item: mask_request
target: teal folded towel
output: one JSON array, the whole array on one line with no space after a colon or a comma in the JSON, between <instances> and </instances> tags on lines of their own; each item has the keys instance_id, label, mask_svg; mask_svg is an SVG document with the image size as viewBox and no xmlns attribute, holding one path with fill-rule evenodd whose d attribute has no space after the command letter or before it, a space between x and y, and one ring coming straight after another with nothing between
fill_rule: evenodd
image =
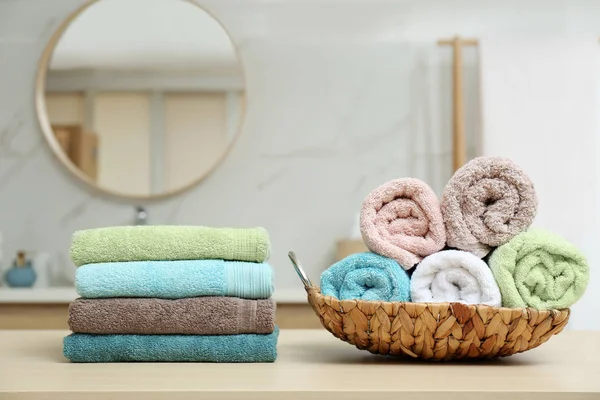
<instances>
[{"instance_id":1,"label":"teal folded towel","mask_svg":"<svg viewBox=\"0 0 600 400\"><path fill-rule=\"evenodd\" d=\"M235 262L219 260L186 260L182 261L140 261L90 264L79 267L76 272L76 289L78 294L85 298L130 297L146 297L170 299L205 296L225 296L252 299L263 299L270 298L273 292L273 277L272 268L266 263Z\"/></svg>"},{"instance_id":2,"label":"teal folded towel","mask_svg":"<svg viewBox=\"0 0 600 400\"><path fill-rule=\"evenodd\" d=\"M140 362L209 362L234 363L274 362L277 355L276 347L279 330L276 328L274 332L266 335L256 334L247 334L211 336L189 335L103 335L74 333L64 338L64 356L72 362L83 363Z\"/></svg>"},{"instance_id":3,"label":"teal folded towel","mask_svg":"<svg viewBox=\"0 0 600 400\"><path fill-rule=\"evenodd\" d=\"M130 261L160 261L175 260L220 259L233 261L264 262L269 258L270 244L268 234L264 228L241 229L227 228L215 228L199 226L119 226L79 231L73 235L70 253L72 260L77 266L94 263Z\"/></svg>"},{"instance_id":4,"label":"teal folded towel","mask_svg":"<svg viewBox=\"0 0 600 400\"><path fill-rule=\"evenodd\" d=\"M410 301L410 279L407 273L395 260L370 252L365 252L351 255L336 263L321 274L321 290L322 294L335 297L342 300L351 299L391 301Z\"/></svg>"}]
</instances>

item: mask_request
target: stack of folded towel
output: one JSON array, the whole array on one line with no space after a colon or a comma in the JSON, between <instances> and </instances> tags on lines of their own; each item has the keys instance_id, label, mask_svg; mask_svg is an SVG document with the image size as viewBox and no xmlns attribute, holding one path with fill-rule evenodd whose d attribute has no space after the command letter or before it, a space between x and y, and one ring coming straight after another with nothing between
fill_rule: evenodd
<instances>
[{"instance_id":1,"label":"stack of folded towel","mask_svg":"<svg viewBox=\"0 0 600 400\"><path fill-rule=\"evenodd\" d=\"M510 307L531 307L539 309L567 309L583 295L589 279L589 267L582 253L565 239L545 231L529 229L535 217L538 203L533 183L525 173L509 159L498 157L479 157L462 166L448 182L440 202L430 187L417 179L407 178L390 181L371 192L364 201L360 217L361 233L366 244L372 252L352 255L335 264L321 275L321 293L341 299L429 302L458 302Z\"/></svg>"},{"instance_id":2,"label":"stack of folded towel","mask_svg":"<svg viewBox=\"0 0 600 400\"><path fill-rule=\"evenodd\" d=\"M275 324L275 305L271 297L273 290L272 268L266 263L270 250L268 234L263 228L242 229L175 226L125 226L80 231L74 234L70 256L78 267L76 275L76 289L81 298L74 301L69 307L69 325L73 333L64 339L64 355L73 362L159 361L170 362L190 361L199 362L271 362L275 361L278 330Z\"/></svg>"}]
</instances>

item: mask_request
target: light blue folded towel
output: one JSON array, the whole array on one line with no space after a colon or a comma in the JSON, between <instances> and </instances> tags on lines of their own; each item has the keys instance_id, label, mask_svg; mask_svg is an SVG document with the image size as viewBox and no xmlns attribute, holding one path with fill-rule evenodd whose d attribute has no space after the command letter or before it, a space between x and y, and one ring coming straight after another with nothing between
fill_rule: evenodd
<instances>
[{"instance_id":1,"label":"light blue folded towel","mask_svg":"<svg viewBox=\"0 0 600 400\"><path fill-rule=\"evenodd\" d=\"M391 301L410 301L410 279L407 273L395 260L370 252L365 252L351 255L336 263L321 274L321 294L332 296L342 300L351 299Z\"/></svg>"},{"instance_id":2,"label":"light blue folded towel","mask_svg":"<svg viewBox=\"0 0 600 400\"><path fill-rule=\"evenodd\" d=\"M256 334L223 335L217 336L183 335L103 335L74 333L64 338L64 356L72 362L85 363L136 362L214 362L229 363L274 362L277 355L276 347L279 330L276 328L274 332L266 335Z\"/></svg>"},{"instance_id":3,"label":"light blue folded towel","mask_svg":"<svg viewBox=\"0 0 600 400\"><path fill-rule=\"evenodd\" d=\"M139 297L168 298L167 299L208 296L225 296L252 299L263 299L270 298L273 292L273 276L272 269L268 264L217 260L184 260L182 261L141 261L87 264L78 268L76 272L76 285L77 293L84 298Z\"/></svg>"}]
</instances>

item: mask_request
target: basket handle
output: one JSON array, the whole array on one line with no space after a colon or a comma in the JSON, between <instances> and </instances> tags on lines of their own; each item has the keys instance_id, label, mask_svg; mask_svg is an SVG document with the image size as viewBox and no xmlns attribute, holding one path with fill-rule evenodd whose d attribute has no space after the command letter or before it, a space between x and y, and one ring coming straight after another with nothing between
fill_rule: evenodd
<instances>
[{"instance_id":1,"label":"basket handle","mask_svg":"<svg viewBox=\"0 0 600 400\"><path fill-rule=\"evenodd\" d=\"M305 288L306 289L307 289L314 286L313 285L311 281L308 277L301 265L296 255L293 251L289 251L288 256L292 263L296 272L297 273Z\"/></svg>"}]
</instances>

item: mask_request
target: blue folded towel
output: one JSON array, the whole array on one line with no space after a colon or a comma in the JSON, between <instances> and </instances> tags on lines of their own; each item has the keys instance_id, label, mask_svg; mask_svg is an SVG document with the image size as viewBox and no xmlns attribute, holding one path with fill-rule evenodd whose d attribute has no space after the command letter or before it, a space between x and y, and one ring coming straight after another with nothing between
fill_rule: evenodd
<instances>
[{"instance_id":1,"label":"blue folded towel","mask_svg":"<svg viewBox=\"0 0 600 400\"><path fill-rule=\"evenodd\" d=\"M256 334L223 335L217 336L183 335L103 335L74 333L64 338L64 356L72 362L88 363L131 362L219 362L227 363L246 362L274 362L277 355L276 347L279 330L276 328L274 332L266 335Z\"/></svg>"},{"instance_id":2,"label":"blue folded towel","mask_svg":"<svg viewBox=\"0 0 600 400\"><path fill-rule=\"evenodd\" d=\"M407 273L395 260L370 252L365 252L351 255L336 263L321 274L321 294L332 296L342 300L351 299L391 301L410 301L410 279Z\"/></svg>"},{"instance_id":3,"label":"blue folded towel","mask_svg":"<svg viewBox=\"0 0 600 400\"><path fill-rule=\"evenodd\" d=\"M252 299L263 299L270 298L273 292L273 278L272 269L268 264L217 260L186 260L182 261L139 261L89 264L79 267L76 272L76 288L79 295L86 298L129 297L179 298L206 296L225 296Z\"/></svg>"}]
</instances>

